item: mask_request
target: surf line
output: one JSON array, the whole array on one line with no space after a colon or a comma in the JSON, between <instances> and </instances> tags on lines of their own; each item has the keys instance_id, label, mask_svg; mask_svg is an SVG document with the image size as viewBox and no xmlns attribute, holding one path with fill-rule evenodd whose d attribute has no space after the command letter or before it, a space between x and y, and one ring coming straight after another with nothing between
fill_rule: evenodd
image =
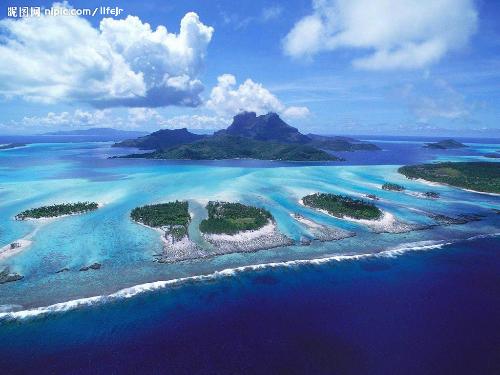
<instances>
[{"instance_id":1,"label":"surf line","mask_svg":"<svg viewBox=\"0 0 500 375\"><path fill-rule=\"evenodd\" d=\"M239 273L266 269L290 267L291 268L303 265L319 265L336 261L338 262L382 257L393 258L411 251L426 251L443 248L445 246L458 242L472 240L478 238L495 237L500 235L500 233L491 233L493 234L474 236L466 239L443 241L422 241L409 243L375 253L337 255L320 258L292 260L288 261L266 263L229 268L203 275L198 275L140 284L122 289L112 294L88 297L25 310L5 312L0 313L0 321L5 320L19 320L36 317L51 313L60 313L80 308L131 298L137 295L187 283L205 281L234 276Z\"/></svg>"}]
</instances>

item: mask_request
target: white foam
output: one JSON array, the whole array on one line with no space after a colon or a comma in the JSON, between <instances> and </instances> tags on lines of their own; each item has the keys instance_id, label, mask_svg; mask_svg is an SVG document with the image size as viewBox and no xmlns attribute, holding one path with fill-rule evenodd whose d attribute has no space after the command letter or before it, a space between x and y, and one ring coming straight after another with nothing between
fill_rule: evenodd
<instances>
[{"instance_id":1,"label":"white foam","mask_svg":"<svg viewBox=\"0 0 500 375\"><path fill-rule=\"evenodd\" d=\"M182 284L190 282L197 282L235 276L240 273L265 269L280 268L294 268L303 265L319 265L331 262L337 262L358 260L368 258L392 258L411 251L427 251L435 249L440 249L444 246L452 243L455 241L420 241L400 245L386 250L374 253L352 254L333 255L321 258L292 260L280 262L274 262L243 266L225 269L208 274L178 278L141 284L122 289L109 295L88 297L55 304L47 306L17 311L0 312L0 320L11 320L31 318L51 313L57 313L69 311L74 309L96 305L117 300L131 298L139 294L167 288L168 287ZM500 236L500 233L492 233L494 234L483 235L472 237L469 239ZM8 308L4 305L4 311Z\"/></svg>"},{"instance_id":2,"label":"white foam","mask_svg":"<svg viewBox=\"0 0 500 375\"><path fill-rule=\"evenodd\" d=\"M432 186L441 187L445 186L457 189L468 192L486 195L498 197L500 196L498 193L484 192L468 189L448 184L429 181L425 180L421 178L418 178L414 180L424 184Z\"/></svg>"}]
</instances>

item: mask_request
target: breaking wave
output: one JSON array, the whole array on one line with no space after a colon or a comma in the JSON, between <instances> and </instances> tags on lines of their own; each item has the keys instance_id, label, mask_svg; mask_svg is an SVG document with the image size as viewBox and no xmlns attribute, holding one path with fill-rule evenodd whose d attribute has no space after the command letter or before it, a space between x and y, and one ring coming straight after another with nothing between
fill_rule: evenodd
<instances>
[{"instance_id":1,"label":"breaking wave","mask_svg":"<svg viewBox=\"0 0 500 375\"><path fill-rule=\"evenodd\" d=\"M374 253L354 254L334 255L320 258L310 259L302 259L279 262L274 262L243 266L225 269L208 274L192 276L152 282L137 285L122 289L112 294L96 296L72 300L65 302L30 309L15 311L5 311L7 306L3 305L4 308L0 308L0 321L5 320L14 320L31 318L52 313L58 313L73 310L78 308L92 306L123 299L131 298L137 295L187 283L199 282L234 276L241 273L266 269L290 267L291 268L306 265L319 265L331 262L337 262L357 260L368 258L377 258L381 257L390 258L396 257L410 251L426 251L436 249L440 249L445 246L453 243L455 241L420 241L400 245L389 249ZM500 233L476 236L466 239L471 240L479 238L492 237L500 235Z\"/></svg>"}]
</instances>

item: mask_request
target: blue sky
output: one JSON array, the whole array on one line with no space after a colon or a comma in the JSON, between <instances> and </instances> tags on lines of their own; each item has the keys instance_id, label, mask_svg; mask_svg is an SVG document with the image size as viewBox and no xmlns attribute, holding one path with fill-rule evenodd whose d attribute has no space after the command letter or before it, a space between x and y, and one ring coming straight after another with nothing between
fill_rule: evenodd
<instances>
[{"instance_id":1,"label":"blue sky","mask_svg":"<svg viewBox=\"0 0 500 375\"><path fill-rule=\"evenodd\" d=\"M331 134L378 134L500 136L500 3L496 1L452 0L369 0L231 1L75 1L61 6L74 9L117 6L125 10L120 16L105 20L106 16L83 17L71 16L23 18L7 17L7 6L52 6L52 2L12 1L2 4L0 27L0 133L37 133L55 130L105 126L127 129L146 129L186 127L200 130L224 128L236 112L243 110L276 111L290 123L304 131ZM180 32L181 22L186 26L184 32Z\"/></svg>"}]
</instances>

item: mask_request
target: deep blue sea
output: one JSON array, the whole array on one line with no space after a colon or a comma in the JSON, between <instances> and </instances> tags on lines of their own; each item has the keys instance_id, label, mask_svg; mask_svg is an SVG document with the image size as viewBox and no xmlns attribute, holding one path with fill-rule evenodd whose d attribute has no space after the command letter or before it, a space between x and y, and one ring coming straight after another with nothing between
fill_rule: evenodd
<instances>
[{"instance_id":1,"label":"deep blue sea","mask_svg":"<svg viewBox=\"0 0 500 375\"><path fill-rule=\"evenodd\" d=\"M171 289L143 294L133 298L27 320L5 323L0 330L0 370L6 374L347 374L498 374L500 370L500 319L500 240L489 238L457 243L438 250L408 253L394 258L377 258L295 267L287 267L240 273L235 276L218 278L209 282L191 282Z\"/></svg>"},{"instance_id":2,"label":"deep blue sea","mask_svg":"<svg viewBox=\"0 0 500 375\"><path fill-rule=\"evenodd\" d=\"M489 160L483 156L500 148L497 140L465 140L468 149L449 151L422 149L423 139L377 138L373 139L384 151L341 154L348 161L340 163L286 163L243 160L196 162L112 159L107 157L131 151L111 147L111 142L52 140L44 142L34 138L28 147L0 151L0 248L22 238L31 244L15 255L0 251L0 266L25 276L23 280L0 285L0 374L487 374L500 374L500 216L493 210L500 209L500 197L404 179L396 170L402 164L444 160ZM157 232L134 224L128 216L134 206L176 199L189 199L194 226L198 224L203 205L213 199L236 201L264 207L272 213L281 232L296 241L310 233L290 215L297 212L322 224L355 232L355 237L333 242L314 242L309 246L296 245L251 253L226 255L200 260L168 264L153 263L153 255L163 249ZM303 195L317 191L337 193L361 197L368 193L380 196L377 206L401 222L417 225L432 224L430 213L456 217L462 214L480 215L481 220L459 225L440 225L404 233L391 232L377 233L366 224L337 219L301 206L298 201ZM90 199L103 205L92 213L36 223L13 221L14 214L33 206ZM380 190L383 182L401 183L408 189L403 193ZM100 271L78 272L79 268L94 262L102 263ZM431 190L441 193L438 200L423 199L422 193ZM64 267L70 271L54 273Z\"/></svg>"}]
</instances>

